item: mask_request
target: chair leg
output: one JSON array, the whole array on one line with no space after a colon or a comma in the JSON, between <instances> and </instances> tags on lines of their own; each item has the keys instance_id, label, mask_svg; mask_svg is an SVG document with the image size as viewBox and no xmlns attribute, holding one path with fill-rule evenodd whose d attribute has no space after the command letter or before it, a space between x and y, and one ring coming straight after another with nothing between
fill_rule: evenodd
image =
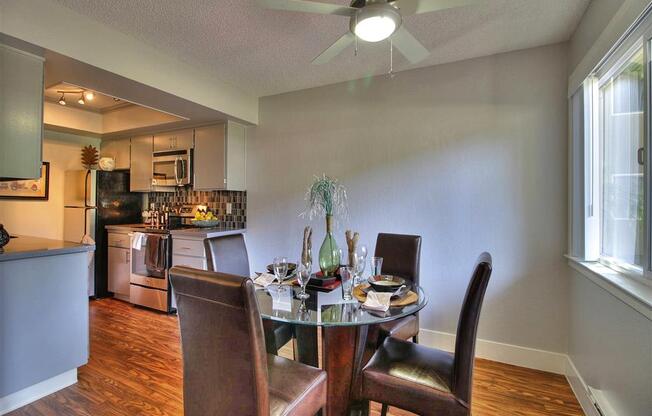
<instances>
[{"instance_id":1,"label":"chair leg","mask_svg":"<svg viewBox=\"0 0 652 416\"><path fill-rule=\"evenodd\" d=\"M388 405L386 404L382 404L381 412L381 416L386 416L388 411Z\"/></svg>"}]
</instances>

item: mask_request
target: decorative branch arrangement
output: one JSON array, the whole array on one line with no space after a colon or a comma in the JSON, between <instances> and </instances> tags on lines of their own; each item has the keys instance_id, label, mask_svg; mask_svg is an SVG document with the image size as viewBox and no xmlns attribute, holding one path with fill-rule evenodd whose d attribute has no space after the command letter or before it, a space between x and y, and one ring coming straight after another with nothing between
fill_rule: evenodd
<instances>
[{"instance_id":1,"label":"decorative branch arrangement","mask_svg":"<svg viewBox=\"0 0 652 416\"><path fill-rule=\"evenodd\" d=\"M320 269L324 276L334 276L337 272L340 266L341 255L332 231L333 221L334 216L346 217L348 213L347 210L347 198L346 189L335 179L324 175L316 178L306 194L307 208L301 215L303 217L308 216L310 220L320 216L325 216L326 222L326 236L319 251L319 261Z\"/></svg>"},{"instance_id":2,"label":"decorative branch arrangement","mask_svg":"<svg viewBox=\"0 0 652 416\"><path fill-rule=\"evenodd\" d=\"M348 264L352 266L355 265L356 261L355 253L356 253L360 236L358 232L354 232L348 229L345 233L348 251L348 259L349 263Z\"/></svg>"},{"instance_id":3,"label":"decorative branch arrangement","mask_svg":"<svg viewBox=\"0 0 652 416\"><path fill-rule=\"evenodd\" d=\"M315 176L315 180L306 193L306 199L308 203L307 209L301 214L304 218L306 216L311 220L317 217L325 216L330 217L336 216L345 217L348 215L347 204L347 195L345 187L339 183L337 179L328 177L324 173L321 177Z\"/></svg>"},{"instance_id":4,"label":"decorative branch arrangement","mask_svg":"<svg viewBox=\"0 0 652 416\"><path fill-rule=\"evenodd\" d=\"M93 166L97 165L99 158L99 152L93 145L89 145L81 149L81 161L83 166L88 170L92 169Z\"/></svg>"},{"instance_id":5,"label":"decorative branch arrangement","mask_svg":"<svg viewBox=\"0 0 652 416\"><path fill-rule=\"evenodd\" d=\"M306 226L304 230L303 245L301 259L302 264L312 264L312 229L310 226Z\"/></svg>"}]
</instances>

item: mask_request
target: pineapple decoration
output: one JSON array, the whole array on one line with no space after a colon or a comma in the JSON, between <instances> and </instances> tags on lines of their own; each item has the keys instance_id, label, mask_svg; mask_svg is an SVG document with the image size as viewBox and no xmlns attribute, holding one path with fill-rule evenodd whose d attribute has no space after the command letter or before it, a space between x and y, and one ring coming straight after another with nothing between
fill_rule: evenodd
<instances>
[{"instance_id":1,"label":"pineapple decoration","mask_svg":"<svg viewBox=\"0 0 652 416\"><path fill-rule=\"evenodd\" d=\"M93 145L89 145L82 148L81 154L81 158L82 164L85 168L89 170L98 163L99 159L99 154L97 149Z\"/></svg>"}]
</instances>

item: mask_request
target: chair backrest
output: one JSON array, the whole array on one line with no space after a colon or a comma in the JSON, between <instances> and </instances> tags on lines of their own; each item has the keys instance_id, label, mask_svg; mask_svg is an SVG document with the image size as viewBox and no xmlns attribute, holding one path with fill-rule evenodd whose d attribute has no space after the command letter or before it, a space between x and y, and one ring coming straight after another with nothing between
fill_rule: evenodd
<instances>
[{"instance_id":1,"label":"chair backrest","mask_svg":"<svg viewBox=\"0 0 652 416\"><path fill-rule=\"evenodd\" d=\"M208 270L215 271L242 276L250 276L249 262L247 250L243 234L237 234L211 238L204 240L205 249L207 258Z\"/></svg>"},{"instance_id":2,"label":"chair backrest","mask_svg":"<svg viewBox=\"0 0 652 416\"><path fill-rule=\"evenodd\" d=\"M476 337L480 314L484 296L492 271L492 259L489 253L484 252L478 258L463 302L458 323L455 350L452 384L452 391L455 396L467 404L470 409Z\"/></svg>"},{"instance_id":3,"label":"chair backrest","mask_svg":"<svg viewBox=\"0 0 652 416\"><path fill-rule=\"evenodd\" d=\"M212 415L216 414L258 416L269 414L269 403L267 361L262 323L254 293L254 285L250 278L183 267L173 267L170 271L170 281L175 293L180 326L183 358L184 396L184 416Z\"/></svg>"},{"instance_id":4,"label":"chair backrest","mask_svg":"<svg viewBox=\"0 0 652 416\"><path fill-rule=\"evenodd\" d=\"M375 257L383 257L382 273L394 275L402 277L411 281L418 285L419 281L420 258L421 246L421 237L414 235L405 235L397 234L379 233L376 240Z\"/></svg>"}]
</instances>

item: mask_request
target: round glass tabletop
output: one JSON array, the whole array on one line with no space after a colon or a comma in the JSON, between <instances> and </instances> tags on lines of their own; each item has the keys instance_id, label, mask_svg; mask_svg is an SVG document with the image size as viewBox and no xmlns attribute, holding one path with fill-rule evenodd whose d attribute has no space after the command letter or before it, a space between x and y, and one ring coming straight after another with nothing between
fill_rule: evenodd
<instances>
[{"instance_id":1,"label":"round glass tabletop","mask_svg":"<svg viewBox=\"0 0 652 416\"><path fill-rule=\"evenodd\" d=\"M390 307L387 312L374 311L363 308L362 303L355 299L346 301L342 299L342 290L338 288L328 292L323 292L307 290L311 297L303 301L295 297L301 289L290 286L281 286L281 291L276 284L273 297L267 288L257 288L256 295L260 312L263 319L268 319L300 325L325 326L350 326L376 324L394 320L415 313L425 307L427 300L421 287L412 288L418 295L418 301L410 305L398 307Z\"/></svg>"}]
</instances>

